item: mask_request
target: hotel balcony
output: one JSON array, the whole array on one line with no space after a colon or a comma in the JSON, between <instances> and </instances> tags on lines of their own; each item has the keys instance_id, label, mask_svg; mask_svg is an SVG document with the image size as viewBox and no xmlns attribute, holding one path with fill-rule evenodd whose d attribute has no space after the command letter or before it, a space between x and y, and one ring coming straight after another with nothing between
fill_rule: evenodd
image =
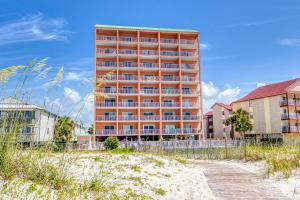
<instances>
[{"instance_id":1,"label":"hotel balcony","mask_svg":"<svg viewBox=\"0 0 300 200\"><path fill-rule=\"evenodd\" d=\"M172 48L176 48L178 45L178 41L179 40L175 39L161 38L160 41L160 45L163 47Z\"/></svg>"},{"instance_id":2,"label":"hotel balcony","mask_svg":"<svg viewBox=\"0 0 300 200\"><path fill-rule=\"evenodd\" d=\"M128 49L121 49L118 51L119 57L126 58L136 58L137 56L137 52L136 50Z\"/></svg>"},{"instance_id":3,"label":"hotel balcony","mask_svg":"<svg viewBox=\"0 0 300 200\"><path fill-rule=\"evenodd\" d=\"M119 88L119 95L134 95L138 94L138 90L136 89L121 88L120 90Z\"/></svg>"},{"instance_id":4,"label":"hotel balcony","mask_svg":"<svg viewBox=\"0 0 300 200\"><path fill-rule=\"evenodd\" d=\"M162 63L161 66L161 70L164 71L178 71L179 69L179 65L175 63Z\"/></svg>"},{"instance_id":5,"label":"hotel balcony","mask_svg":"<svg viewBox=\"0 0 300 200\"><path fill-rule=\"evenodd\" d=\"M282 114L281 117L282 120L289 120L287 119L294 120L300 120L300 112L299 114L295 113L290 113L289 115L287 114Z\"/></svg>"},{"instance_id":6,"label":"hotel balcony","mask_svg":"<svg viewBox=\"0 0 300 200\"><path fill-rule=\"evenodd\" d=\"M108 46L112 45L116 45L117 43L117 37L113 36L97 36L96 39L96 45Z\"/></svg>"},{"instance_id":7,"label":"hotel balcony","mask_svg":"<svg viewBox=\"0 0 300 200\"><path fill-rule=\"evenodd\" d=\"M141 76L140 81L144 83L156 83L160 80L159 76Z\"/></svg>"},{"instance_id":8,"label":"hotel balcony","mask_svg":"<svg viewBox=\"0 0 300 200\"><path fill-rule=\"evenodd\" d=\"M190 128L184 128L183 131L184 134L195 134L199 133L199 130L198 129Z\"/></svg>"},{"instance_id":9,"label":"hotel balcony","mask_svg":"<svg viewBox=\"0 0 300 200\"><path fill-rule=\"evenodd\" d=\"M120 68L122 68L122 70L129 70L127 71L137 70L138 68L138 64L135 62L120 62L119 65Z\"/></svg>"},{"instance_id":10,"label":"hotel balcony","mask_svg":"<svg viewBox=\"0 0 300 200\"><path fill-rule=\"evenodd\" d=\"M187 72L193 72L198 71L198 66L193 64L190 64L182 63L181 66L182 71Z\"/></svg>"},{"instance_id":11,"label":"hotel balcony","mask_svg":"<svg viewBox=\"0 0 300 200\"><path fill-rule=\"evenodd\" d=\"M150 115L141 115L140 118L141 121L159 121L160 120L160 116Z\"/></svg>"},{"instance_id":12,"label":"hotel balcony","mask_svg":"<svg viewBox=\"0 0 300 200\"><path fill-rule=\"evenodd\" d=\"M180 43L181 48L188 49L195 49L197 48L197 44L196 40L192 40L182 39L181 38Z\"/></svg>"},{"instance_id":13,"label":"hotel balcony","mask_svg":"<svg viewBox=\"0 0 300 200\"><path fill-rule=\"evenodd\" d=\"M97 92L95 93L99 93L102 94L100 93L107 94L115 94L118 92L116 91L118 90L114 89L100 88L102 89L98 89L94 90Z\"/></svg>"},{"instance_id":14,"label":"hotel balcony","mask_svg":"<svg viewBox=\"0 0 300 200\"><path fill-rule=\"evenodd\" d=\"M119 45L122 46L136 46L137 44L137 38L135 37L119 36L118 41L119 41Z\"/></svg>"},{"instance_id":15,"label":"hotel balcony","mask_svg":"<svg viewBox=\"0 0 300 200\"><path fill-rule=\"evenodd\" d=\"M138 120L138 116L130 115L126 116L118 116L118 120L121 121L137 121Z\"/></svg>"},{"instance_id":16,"label":"hotel balcony","mask_svg":"<svg viewBox=\"0 0 300 200\"><path fill-rule=\"evenodd\" d=\"M161 51L160 54L162 58L162 59L167 60L174 60L178 59L178 52L176 51Z\"/></svg>"},{"instance_id":17,"label":"hotel balcony","mask_svg":"<svg viewBox=\"0 0 300 200\"><path fill-rule=\"evenodd\" d=\"M115 108L117 104L114 102L97 102L95 103L97 108Z\"/></svg>"},{"instance_id":18,"label":"hotel balcony","mask_svg":"<svg viewBox=\"0 0 300 200\"><path fill-rule=\"evenodd\" d=\"M142 89L141 91L140 89L140 94L143 95L151 95L151 96L155 95L159 95L159 89Z\"/></svg>"},{"instance_id":19,"label":"hotel balcony","mask_svg":"<svg viewBox=\"0 0 300 200\"><path fill-rule=\"evenodd\" d=\"M115 130L110 130L100 129L96 129L95 132L96 135L100 135L109 136L117 135L117 131Z\"/></svg>"},{"instance_id":20,"label":"hotel balcony","mask_svg":"<svg viewBox=\"0 0 300 200\"><path fill-rule=\"evenodd\" d=\"M182 118L179 116L173 115L170 115L166 116L162 116L162 120L169 121L178 121Z\"/></svg>"},{"instance_id":21,"label":"hotel balcony","mask_svg":"<svg viewBox=\"0 0 300 200\"><path fill-rule=\"evenodd\" d=\"M141 70L146 71L157 71L159 69L159 65L157 63L153 63L143 62L144 63L140 63L140 66Z\"/></svg>"},{"instance_id":22,"label":"hotel balcony","mask_svg":"<svg viewBox=\"0 0 300 200\"><path fill-rule=\"evenodd\" d=\"M112 48L109 48L105 49L98 49L96 50L96 54L97 58L115 58L117 54L117 53L116 49Z\"/></svg>"},{"instance_id":23,"label":"hotel balcony","mask_svg":"<svg viewBox=\"0 0 300 200\"><path fill-rule=\"evenodd\" d=\"M182 51L180 55L182 60L192 61L196 61L197 59L197 54L196 52L192 52Z\"/></svg>"},{"instance_id":24,"label":"hotel balcony","mask_svg":"<svg viewBox=\"0 0 300 200\"><path fill-rule=\"evenodd\" d=\"M133 108L131 107L136 108L138 106L138 102L119 102L118 105L118 107L125 108Z\"/></svg>"},{"instance_id":25,"label":"hotel balcony","mask_svg":"<svg viewBox=\"0 0 300 200\"><path fill-rule=\"evenodd\" d=\"M117 65L117 63L112 61L107 61L105 62L97 62L96 67L97 70L112 70L116 69Z\"/></svg>"},{"instance_id":26,"label":"hotel balcony","mask_svg":"<svg viewBox=\"0 0 300 200\"><path fill-rule=\"evenodd\" d=\"M162 76L161 79L162 82L168 82L166 83L170 84L170 82L179 82L180 78L181 77L175 76Z\"/></svg>"},{"instance_id":27,"label":"hotel balcony","mask_svg":"<svg viewBox=\"0 0 300 200\"><path fill-rule=\"evenodd\" d=\"M121 129L118 131L118 135L130 136L131 135L138 135L138 129Z\"/></svg>"},{"instance_id":28,"label":"hotel balcony","mask_svg":"<svg viewBox=\"0 0 300 200\"><path fill-rule=\"evenodd\" d=\"M176 95L174 96L180 95L181 90L179 89L162 89L162 94L165 96L173 96Z\"/></svg>"},{"instance_id":29,"label":"hotel balcony","mask_svg":"<svg viewBox=\"0 0 300 200\"><path fill-rule=\"evenodd\" d=\"M169 109L172 108L170 109L175 108L180 108L180 102L162 102L162 106L163 108L167 108Z\"/></svg>"},{"instance_id":30,"label":"hotel balcony","mask_svg":"<svg viewBox=\"0 0 300 200\"><path fill-rule=\"evenodd\" d=\"M116 121L117 119L118 118L114 115L97 115L96 117L96 121Z\"/></svg>"},{"instance_id":31,"label":"hotel balcony","mask_svg":"<svg viewBox=\"0 0 300 200\"><path fill-rule=\"evenodd\" d=\"M182 118L182 120L187 121L191 121L198 120L201 118L197 115L183 115Z\"/></svg>"},{"instance_id":32,"label":"hotel balcony","mask_svg":"<svg viewBox=\"0 0 300 200\"><path fill-rule=\"evenodd\" d=\"M197 96L198 94L197 90L182 90L182 95L187 96Z\"/></svg>"},{"instance_id":33,"label":"hotel balcony","mask_svg":"<svg viewBox=\"0 0 300 200\"><path fill-rule=\"evenodd\" d=\"M136 75L127 75L123 74L125 75L120 75L118 76L118 80L121 82L133 82L131 81L136 82L137 82L138 78Z\"/></svg>"},{"instance_id":34,"label":"hotel balcony","mask_svg":"<svg viewBox=\"0 0 300 200\"><path fill-rule=\"evenodd\" d=\"M162 132L163 135L176 135L181 134L181 129L179 128L171 128L167 129L163 129Z\"/></svg>"},{"instance_id":35,"label":"hotel balcony","mask_svg":"<svg viewBox=\"0 0 300 200\"><path fill-rule=\"evenodd\" d=\"M140 105L140 107L147 108L160 108L160 103L158 102L141 102Z\"/></svg>"},{"instance_id":36,"label":"hotel balcony","mask_svg":"<svg viewBox=\"0 0 300 200\"><path fill-rule=\"evenodd\" d=\"M141 135L160 135L160 129L142 129L140 132Z\"/></svg>"},{"instance_id":37,"label":"hotel balcony","mask_svg":"<svg viewBox=\"0 0 300 200\"><path fill-rule=\"evenodd\" d=\"M182 76L181 79L182 82L185 82L185 84L192 84L197 83L198 85L198 78L196 77L186 76Z\"/></svg>"},{"instance_id":38,"label":"hotel balcony","mask_svg":"<svg viewBox=\"0 0 300 200\"><path fill-rule=\"evenodd\" d=\"M154 47L158 46L158 39L154 38L141 37L140 40L140 46L147 47Z\"/></svg>"},{"instance_id":39,"label":"hotel balcony","mask_svg":"<svg viewBox=\"0 0 300 200\"><path fill-rule=\"evenodd\" d=\"M158 57L158 52L154 50L140 50L140 57L143 59L157 59Z\"/></svg>"},{"instance_id":40,"label":"hotel balcony","mask_svg":"<svg viewBox=\"0 0 300 200\"><path fill-rule=\"evenodd\" d=\"M188 102L182 102L182 107L185 109L190 109L199 108L199 104L198 103Z\"/></svg>"},{"instance_id":41,"label":"hotel balcony","mask_svg":"<svg viewBox=\"0 0 300 200\"><path fill-rule=\"evenodd\" d=\"M280 102L280 106L293 106L300 107L300 101L295 100L297 101L293 100L283 100Z\"/></svg>"},{"instance_id":42,"label":"hotel balcony","mask_svg":"<svg viewBox=\"0 0 300 200\"><path fill-rule=\"evenodd\" d=\"M283 126L282 129L282 133L300 133L300 126Z\"/></svg>"}]
</instances>

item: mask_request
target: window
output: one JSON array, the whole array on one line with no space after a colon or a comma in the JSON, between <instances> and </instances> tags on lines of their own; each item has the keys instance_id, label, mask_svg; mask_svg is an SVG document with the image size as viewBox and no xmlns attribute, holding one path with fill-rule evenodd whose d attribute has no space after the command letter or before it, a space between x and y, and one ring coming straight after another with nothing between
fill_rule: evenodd
<instances>
[{"instance_id":1,"label":"window","mask_svg":"<svg viewBox=\"0 0 300 200\"><path fill-rule=\"evenodd\" d=\"M154 129L154 125L144 125L144 130L153 130Z\"/></svg>"},{"instance_id":2,"label":"window","mask_svg":"<svg viewBox=\"0 0 300 200\"><path fill-rule=\"evenodd\" d=\"M166 112L165 111L164 116L173 116L175 114L172 112Z\"/></svg>"},{"instance_id":3,"label":"window","mask_svg":"<svg viewBox=\"0 0 300 200\"><path fill-rule=\"evenodd\" d=\"M251 100L249 100L249 107L252 107L253 101Z\"/></svg>"},{"instance_id":4,"label":"window","mask_svg":"<svg viewBox=\"0 0 300 200\"><path fill-rule=\"evenodd\" d=\"M225 111L222 111L222 115L224 116L225 115Z\"/></svg>"},{"instance_id":5,"label":"window","mask_svg":"<svg viewBox=\"0 0 300 200\"><path fill-rule=\"evenodd\" d=\"M144 112L144 114L143 112L144 116L153 116L155 114L152 112Z\"/></svg>"}]
</instances>

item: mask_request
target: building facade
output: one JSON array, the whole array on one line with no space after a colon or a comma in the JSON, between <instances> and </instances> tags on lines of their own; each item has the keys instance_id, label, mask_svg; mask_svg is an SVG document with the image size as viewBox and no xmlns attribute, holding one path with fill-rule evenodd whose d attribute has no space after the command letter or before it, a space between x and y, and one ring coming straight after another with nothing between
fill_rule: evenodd
<instances>
[{"instance_id":1,"label":"building facade","mask_svg":"<svg viewBox=\"0 0 300 200\"><path fill-rule=\"evenodd\" d=\"M233 110L237 110L238 108L242 108L250 113L250 117L253 125L253 130L246 135L249 137L254 137L258 140L273 139L283 139L284 142L300 142L300 78L259 87L244 97L232 103ZM239 133L235 133L235 137L240 137Z\"/></svg>"},{"instance_id":2,"label":"building facade","mask_svg":"<svg viewBox=\"0 0 300 200\"><path fill-rule=\"evenodd\" d=\"M203 129L205 138L210 139L214 138L213 123L213 115L212 111L208 112L203 115Z\"/></svg>"},{"instance_id":3,"label":"building facade","mask_svg":"<svg viewBox=\"0 0 300 200\"><path fill-rule=\"evenodd\" d=\"M156 28L129 27L96 25L95 30L95 85L94 140L102 140L109 136L116 136L121 140L125 139L132 140L166 140L192 138L198 139L202 137L202 108L200 54L199 32L192 30L162 29Z\"/></svg>"},{"instance_id":4,"label":"building facade","mask_svg":"<svg viewBox=\"0 0 300 200\"><path fill-rule=\"evenodd\" d=\"M213 131L214 139L222 139L226 137L227 138L233 138L233 130L230 126L226 126L225 123L226 120L231 116L232 112L232 107L229 105L222 103L216 103L212 106L213 122Z\"/></svg>"}]
</instances>

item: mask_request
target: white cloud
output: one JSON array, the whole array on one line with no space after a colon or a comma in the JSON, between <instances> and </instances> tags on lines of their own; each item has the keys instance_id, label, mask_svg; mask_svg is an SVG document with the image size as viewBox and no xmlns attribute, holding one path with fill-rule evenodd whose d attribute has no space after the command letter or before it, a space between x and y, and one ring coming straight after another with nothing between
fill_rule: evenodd
<instances>
[{"instance_id":1,"label":"white cloud","mask_svg":"<svg viewBox=\"0 0 300 200\"><path fill-rule=\"evenodd\" d=\"M73 89L66 87L64 89L64 96L69 100L74 103L78 103L81 99L81 97L77 91Z\"/></svg>"},{"instance_id":2,"label":"white cloud","mask_svg":"<svg viewBox=\"0 0 300 200\"><path fill-rule=\"evenodd\" d=\"M261 87L266 85L266 83L257 83L256 87L257 85L257 87Z\"/></svg>"},{"instance_id":3,"label":"white cloud","mask_svg":"<svg viewBox=\"0 0 300 200\"><path fill-rule=\"evenodd\" d=\"M211 47L211 45L207 43L200 43L200 49L205 50L206 49L210 49Z\"/></svg>"},{"instance_id":4,"label":"white cloud","mask_svg":"<svg viewBox=\"0 0 300 200\"><path fill-rule=\"evenodd\" d=\"M203 108L204 112L206 112L210 110L212 105L217 102L231 103L232 101L236 100L239 95L241 91L239 87L235 87L227 86L228 87L223 90L220 90L219 88L215 86L213 82L209 81L211 82L206 83L204 82L202 83L203 97Z\"/></svg>"},{"instance_id":5,"label":"white cloud","mask_svg":"<svg viewBox=\"0 0 300 200\"><path fill-rule=\"evenodd\" d=\"M44 19L43 13L39 13L35 15L27 15L17 20L7 22L0 26L0 45L12 43L23 42L33 41L48 40L67 40L66 34L69 32L65 29L67 22L63 19L59 18L53 19Z\"/></svg>"},{"instance_id":6,"label":"white cloud","mask_svg":"<svg viewBox=\"0 0 300 200\"><path fill-rule=\"evenodd\" d=\"M295 47L296 47L300 46L300 38L287 38L279 40L279 44L284 46Z\"/></svg>"},{"instance_id":7,"label":"white cloud","mask_svg":"<svg viewBox=\"0 0 300 200\"><path fill-rule=\"evenodd\" d=\"M82 74L75 72L68 72L65 79L68 80L74 81L72 80L77 81L82 80L83 77Z\"/></svg>"}]
</instances>

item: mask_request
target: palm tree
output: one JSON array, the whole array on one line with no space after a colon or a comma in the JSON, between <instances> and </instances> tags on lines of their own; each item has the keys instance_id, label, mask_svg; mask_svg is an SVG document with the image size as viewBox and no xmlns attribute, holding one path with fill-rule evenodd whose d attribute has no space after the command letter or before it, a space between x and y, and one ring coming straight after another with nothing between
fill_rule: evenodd
<instances>
[{"instance_id":1,"label":"palm tree","mask_svg":"<svg viewBox=\"0 0 300 200\"><path fill-rule=\"evenodd\" d=\"M225 123L226 127L227 126L231 125L234 129L235 131L240 133L241 134L244 141L244 159L246 162L246 141L245 134L247 131L251 131L253 129L253 125L251 124L250 117L248 112L240 108L238 109L232 113L232 116L227 119Z\"/></svg>"},{"instance_id":2,"label":"palm tree","mask_svg":"<svg viewBox=\"0 0 300 200\"><path fill-rule=\"evenodd\" d=\"M72 137L72 131L74 130L75 126L75 124L73 120L71 120L68 116L64 116L60 118L59 118L55 125L55 138L57 141L66 142L70 141Z\"/></svg>"}]
</instances>

